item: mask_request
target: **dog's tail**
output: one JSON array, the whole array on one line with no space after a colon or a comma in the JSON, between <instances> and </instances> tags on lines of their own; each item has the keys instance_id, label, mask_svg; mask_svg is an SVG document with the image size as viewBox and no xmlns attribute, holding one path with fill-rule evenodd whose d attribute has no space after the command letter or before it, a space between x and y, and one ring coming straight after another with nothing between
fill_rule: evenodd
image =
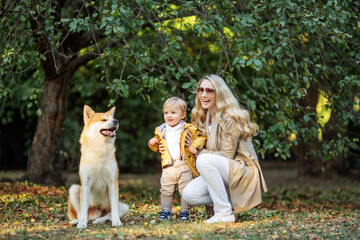
<instances>
[{"instance_id":1,"label":"dog's tail","mask_svg":"<svg viewBox=\"0 0 360 240\"><path fill-rule=\"evenodd\" d=\"M125 204L126 203L119 202L119 217L121 218L128 213L129 209L129 205Z\"/></svg>"},{"instance_id":2,"label":"dog's tail","mask_svg":"<svg viewBox=\"0 0 360 240\"><path fill-rule=\"evenodd\" d=\"M69 190L68 205L68 216L71 221L77 219L78 219L78 213L80 208L79 203L80 205L80 185L75 184L71 186Z\"/></svg>"}]
</instances>

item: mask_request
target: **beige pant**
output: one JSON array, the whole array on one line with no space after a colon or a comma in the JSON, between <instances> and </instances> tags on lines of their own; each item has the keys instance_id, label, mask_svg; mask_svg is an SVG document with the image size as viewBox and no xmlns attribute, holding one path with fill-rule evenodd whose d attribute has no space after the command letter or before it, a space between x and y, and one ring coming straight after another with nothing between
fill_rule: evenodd
<instances>
[{"instance_id":1,"label":"beige pant","mask_svg":"<svg viewBox=\"0 0 360 240\"><path fill-rule=\"evenodd\" d=\"M171 211L172 209L172 204L174 189L177 184L181 197L184 188L193 178L192 173L185 160L181 161L177 160L174 165L163 169L162 174L160 181L161 185L161 209ZM190 205L181 199L181 211L190 211Z\"/></svg>"}]
</instances>

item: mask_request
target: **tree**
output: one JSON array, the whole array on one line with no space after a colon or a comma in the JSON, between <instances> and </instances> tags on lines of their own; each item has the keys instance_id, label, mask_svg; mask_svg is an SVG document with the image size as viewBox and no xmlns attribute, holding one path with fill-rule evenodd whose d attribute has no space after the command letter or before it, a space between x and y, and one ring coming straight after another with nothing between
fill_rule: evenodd
<instances>
[{"instance_id":1,"label":"tree","mask_svg":"<svg viewBox=\"0 0 360 240\"><path fill-rule=\"evenodd\" d=\"M30 181L53 184L62 182L58 167L62 164L59 148L63 124L66 114L70 89L79 84L73 80L80 67L93 69L109 94L109 105L113 105L119 98L126 98L131 93L136 93L151 102L150 93L155 90L160 92L163 97L176 94L187 98L191 101L196 82L205 73L218 73L225 78L239 97L239 101L254 112L253 118L260 124L262 131L255 141L258 151L263 155L269 153L284 159L290 158L292 153L300 161L300 174L314 173L318 174L337 158L344 155L350 149L359 149L357 138L349 138L346 126L349 121L359 125L359 116L356 103L359 98L359 29L357 17L359 6L358 1L293 1L174 1L121 1L109 0L98 3L91 1L33 1L23 0L19 2L10 1L2 3L0 33L6 37L1 51L2 57L1 80L0 85L4 108L9 106L8 98L21 99L21 92L27 92L24 98L29 109L39 103L37 128L30 149L26 176ZM320 92L327 96L327 108L331 110L331 124L320 124L315 112ZM6 111L0 110L2 120ZM319 138L319 127L324 137ZM11 116L4 118L11 122ZM288 138L292 134L297 137Z\"/></svg>"},{"instance_id":2,"label":"tree","mask_svg":"<svg viewBox=\"0 0 360 240\"><path fill-rule=\"evenodd\" d=\"M128 55L123 58L126 63L128 57L133 57L134 62L129 61L128 64L135 64L135 72L142 74L133 78L141 84L139 91L150 88L163 78L149 76L153 70L147 68L147 62L156 60L141 56L148 51L148 46L140 46L144 44L137 39L141 31L150 36L154 41L157 36L161 41L157 45L151 46L160 50L162 43L167 44L164 35L156 36L156 22L162 22L168 20L169 16L159 17L154 14L150 16L147 10L159 7L166 9L170 7L170 2L158 6L143 2L135 4L130 1L120 6L116 1L106 1L101 5L97 5L93 2L77 1L21 1L21 4L9 1L3 6L2 19L3 24L2 32L8 31L7 40L4 51L4 64L8 64L7 69L2 71L2 76L22 79L23 75L17 76L17 69L26 69L36 71L35 69L41 67L44 80L39 118L29 155L26 176L30 181L52 184L62 183L61 175L56 168L59 162L59 141L66 110L69 90L72 78L78 68L101 56L118 58L123 51L115 47L120 46L128 51ZM122 78L110 79L104 59L96 64L102 64L104 77L110 84L112 89L126 97L128 93L128 86ZM11 89L2 84L4 99L11 94ZM177 72L171 65L171 72ZM113 49L116 54L109 54ZM23 33L30 34L30 38ZM30 60L37 60L35 64ZM129 38L134 40L129 43ZM134 46L138 51L133 51ZM19 54L21 59L16 59Z\"/></svg>"},{"instance_id":3,"label":"tree","mask_svg":"<svg viewBox=\"0 0 360 240\"><path fill-rule=\"evenodd\" d=\"M263 123L268 122L266 129L260 136L264 141L262 151L275 148L275 156L279 156L284 159L289 158L292 150L299 163L299 174L309 174L318 175L324 173L329 174L344 167L335 162L345 163L346 155L350 149L359 150L358 138L348 138L347 122L359 123L358 99L359 85L359 69L356 65L359 61L359 28L356 15L359 5L356 1L346 1L339 4L335 1L296 1L290 2L276 1L254 4L254 11L242 12L238 29L251 37L239 39L240 43L248 48L243 57L238 59L240 66L239 71L244 71L248 65L256 70L246 74L240 73L243 79L253 78L251 89L257 96L256 108L260 117L264 119ZM329 122L322 121L323 115L317 114L317 110L326 108L326 115L331 115ZM318 100L320 96L326 96L327 100L323 106L318 106ZM290 138L292 133L297 138Z\"/></svg>"}]
</instances>

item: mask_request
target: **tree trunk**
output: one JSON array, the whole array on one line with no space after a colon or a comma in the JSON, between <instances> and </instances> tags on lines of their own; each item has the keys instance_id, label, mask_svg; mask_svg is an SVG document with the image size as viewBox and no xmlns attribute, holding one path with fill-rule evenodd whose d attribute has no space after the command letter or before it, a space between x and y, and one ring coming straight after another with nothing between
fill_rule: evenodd
<instances>
[{"instance_id":1,"label":"tree trunk","mask_svg":"<svg viewBox=\"0 0 360 240\"><path fill-rule=\"evenodd\" d=\"M54 79L54 75L51 77L46 77L44 85L44 91L41 108L41 115L38 121L36 131L33 140L28 160L25 178L32 182L50 185L60 185L64 183L62 176L62 169L56 169L59 165L59 147L62 140L60 138L62 125L65 118L70 78L59 75Z\"/></svg>"},{"instance_id":2,"label":"tree trunk","mask_svg":"<svg viewBox=\"0 0 360 240\"><path fill-rule=\"evenodd\" d=\"M331 159L324 163L319 156L314 155L314 152L321 152L323 147L321 142L316 138L314 137L305 141L304 139L299 139L299 144L292 149L294 153L298 162L298 175L301 176L305 175L314 176L320 176L324 178L330 178L335 179L339 174L347 172L344 164L344 155L342 154L334 159ZM328 143L332 140L336 140L338 138L337 135L339 133L343 134L345 130L341 128L336 116L336 112L333 111L329 120L326 124L326 126L323 132L323 143ZM304 100L303 106L310 106L315 113L317 102L318 102L319 92L316 88L313 87L308 89L308 93ZM317 121L315 117L312 121Z\"/></svg>"},{"instance_id":3,"label":"tree trunk","mask_svg":"<svg viewBox=\"0 0 360 240\"><path fill-rule=\"evenodd\" d=\"M61 135L62 125L66 116L68 94L72 77L75 72L79 67L96 58L100 53L98 48L94 53L86 54L78 59L78 54L81 49L92 45L95 37L97 41L101 40L104 36L101 31L81 34L80 32L68 32L67 28L62 26L60 27L62 34L61 41L61 45L52 48L49 40L51 39L44 30L49 19L45 19L44 15L36 8L36 3L32 3L31 7L35 14L31 14L30 22L34 41L36 48L40 55L46 57L40 59L41 65L45 74L44 90L41 107L41 115L38 120L37 126L28 158L27 168L25 178L32 182L53 185L59 185L64 183L64 179L62 179L62 163L59 152L62 140ZM53 9L51 21L55 24L61 22L61 13L66 1L53 1ZM75 4L71 17L75 17L81 10L82 3ZM108 45L104 44L100 49L102 50ZM85 14L88 13L86 9ZM55 32L57 31L55 26Z\"/></svg>"},{"instance_id":4,"label":"tree trunk","mask_svg":"<svg viewBox=\"0 0 360 240\"><path fill-rule=\"evenodd\" d=\"M299 136L298 141L298 145L293 147L293 153L295 154L298 164L298 176L309 175L321 175L322 171L322 166L323 166L322 162L320 158L311 153L313 151L321 151L321 145L316 136L306 140ZM303 112L305 114L311 112L316 113L316 106L318 101L319 93L317 87L311 86L308 90L307 94L303 100L302 106L309 106L310 110ZM316 116L312 117L312 121L316 122ZM302 116L299 116L295 118L302 118Z\"/></svg>"},{"instance_id":5,"label":"tree trunk","mask_svg":"<svg viewBox=\"0 0 360 240\"><path fill-rule=\"evenodd\" d=\"M342 174L347 174L349 169L347 169L344 162L345 158L344 153L343 153L333 159L331 159L324 163L325 167L324 177L331 179L335 179L337 178ZM323 142L328 143L332 141L333 140L337 140L338 138L338 134L344 135L346 131L341 125L338 120L336 111L332 110L330 118L329 121L326 123L324 132L323 133Z\"/></svg>"}]
</instances>

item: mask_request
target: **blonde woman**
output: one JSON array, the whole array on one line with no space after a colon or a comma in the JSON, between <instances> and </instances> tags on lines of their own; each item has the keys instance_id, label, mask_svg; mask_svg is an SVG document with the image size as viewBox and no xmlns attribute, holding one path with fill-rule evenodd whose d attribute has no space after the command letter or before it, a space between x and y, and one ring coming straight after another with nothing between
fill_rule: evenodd
<instances>
[{"instance_id":1,"label":"blonde woman","mask_svg":"<svg viewBox=\"0 0 360 240\"><path fill-rule=\"evenodd\" d=\"M202 205L213 206L214 214L211 218L204 223L230 222L235 222L235 216L233 212L237 213L245 211L252 208L261 203L262 199L262 195L267 189L257 157L250 138L257 132L258 128L257 124L250 122L250 116L248 111L242 108L223 79L217 75L206 75L198 83L195 107L192 111L192 115L191 122L200 129L203 134L207 136L206 150L205 147L199 154L196 161L196 165L199 172L200 176L191 181L183 190L183 200L187 202L191 205ZM188 144L192 144L191 135L187 139Z\"/></svg>"}]
</instances>

